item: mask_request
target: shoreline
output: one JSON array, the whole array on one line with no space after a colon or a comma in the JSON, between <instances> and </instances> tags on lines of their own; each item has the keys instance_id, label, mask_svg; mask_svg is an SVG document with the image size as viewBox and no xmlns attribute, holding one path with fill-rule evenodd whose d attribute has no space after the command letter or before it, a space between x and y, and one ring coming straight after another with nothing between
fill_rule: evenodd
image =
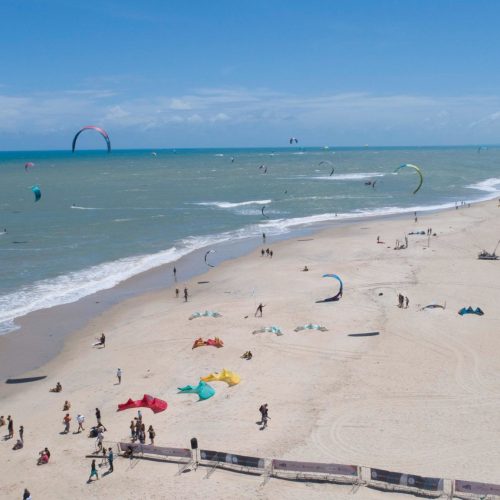
<instances>
[{"instance_id":1,"label":"shoreline","mask_svg":"<svg viewBox=\"0 0 500 500\"><path fill-rule=\"evenodd\" d=\"M0 381L25 374L31 374L38 370L58 356L74 333L82 329L95 318L108 312L114 307L125 301L155 292L173 290L176 283L171 275L173 266L182 269L177 284L205 275L209 270L202 259L207 247L201 247L172 262L149 269L133 276L108 289L98 291L73 302L31 312L14 319L19 328L0 336ZM353 225L402 219L408 216L412 217L412 210L405 212L390 213L322 221L292 227L289 232L268 236L265 245L260 237L249 237L234 241L225 241L211 245L218 252L211 258L218 264L246 256L258 248L292 240L303 235L313 236L323 232ZM434 214L455 211L455 207L437 208L432 207L420 211L419 220ZM486 204L497 197L471 202L471 207ZM458 210L468 209L460 206Z\"/></svg>"},{"instance_id":2,"label":"shoreline","mask_svg":"<svg viewBox=\"0 0 500 500\"><path fill-rule=\"evenodd\" d=\"M497 308L500 274L499 262L477 261L476 245L489 245L500 230L496 200L466 208L421 215L418 224L404 217L351 223L273 244L274 258L262 257L257 250L225 262L186 283L193 292L187 304L166 288L120 302L68 337L62 352L44 366L47 380L0 388L2 415L12 414L16 424L25 426L25 448L13 452L11 439L0 446L6 480L0 487L0 495L8 496L25 485L39 496L112 496L127 498L158 495L206 498L244 490L242 497L255 498L261 483L242 476L216 472L210 482L194 471L176 477L178 466L144 460L130 467L127 460L117 459L114 473L91 485L85 485L93 441L84 434L61 434L62 402L71 400L71 414L84 413L91 428L95 407L100 408L107 428L106 443L123 442L135 411L116 412L117 404L147 393L168 401L168 410L157 414L144 411L145 425L154 424L157 445L186 447L194 436L204 449L226 450L252 456L319 462L355 464L431 477L453 478L500 484L500 452L495 445L500 426L497 421L500 364L498 358L500 317ZM344 498L346 490L338 486L270 481L262 495L297 498ZM200 403L195 395L179 394L177 389L223 367L240 375L240 384L211 383L216 391L214 398ZM341 301L325 304L316 301L329 296L337 284L321 277L325 273L339 273L345 284ZM430 226L438 236L409 236L409 248L394 251L394 240L413 230L424 230ZM259 404L269 402L271 421L265 432L256 427ZM218 336L225 342L222 349L210 347L191 348L194 339ZM52 453L49 471L35 465L36 452L47 445ZM221 312L222 317L188 320L190 313L207 309ZM483 308L484 316L458 316L458 308L469 305ZM107 342L104 350L91 348L95 332L106 331ZM309 323L324 325L328 331L294 331L295 327ZM268 325L279 325L285 335L251 332ZM409 309L397 308L397 293L410 297ZM446 303L446 310L420 310L429 303ZM61 395L47 392L59 380L64 387ZM254 317L255 306L261 302L265 305L263 318ZM384 494L362 490L367 499L382 498ZM379 336L355 337L350 334L378 331ZM250 349L254 356L250 362L240 358L241 354ZM123 382L116 384L116 367L123 369ZM194 284L206 277L209 283L194 289ZM376 244L378 235L386 244Z\"/></svg>"}]
</instances>

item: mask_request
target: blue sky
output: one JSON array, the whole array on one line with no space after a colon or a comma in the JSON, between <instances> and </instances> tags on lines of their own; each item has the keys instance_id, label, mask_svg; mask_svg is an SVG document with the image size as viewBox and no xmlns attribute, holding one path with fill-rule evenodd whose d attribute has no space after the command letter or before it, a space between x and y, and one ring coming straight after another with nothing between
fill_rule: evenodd
<instances>
[{"instance_id":1,"label":"blue sky","mask_svg":"<svg viewBox=\"0 0 500 500\"><path fill-rule=\"evenodd\" d=\"M224 0L109 0L76 2L65 0L0 0L0 146L1 150L69 148L73 134L82 125L93 124L106 127L115 148L286 146L288 136L297 136L303 146L467 144L494 144L500 142L500 3L493 0L321 0L254 0L250 1ZM100 146L96 139L82 136L82 146Z\"/></svg>"}]
</instances>

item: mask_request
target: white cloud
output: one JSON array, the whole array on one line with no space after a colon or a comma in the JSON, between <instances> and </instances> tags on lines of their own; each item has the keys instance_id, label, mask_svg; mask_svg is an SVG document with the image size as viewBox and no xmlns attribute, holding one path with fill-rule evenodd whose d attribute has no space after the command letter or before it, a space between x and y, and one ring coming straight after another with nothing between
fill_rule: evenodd
<instances>
[{"instance_id":1,"label":"white cloud","mask_svg":"<svg viewBox=\"0 0 500 500\"><path fill-rule=\"evenodd\" d=\"M426 143L458 143L495 142L500 134L500 96L436 96L400 94L380 95L364 92L351 92L322 95L299 95L258 88L253 90L241 88L204 88L182 95L158 95L145 98L127 98L110 89L96 90L92 88L26 95L10 95L0 92L0 131L7 133L22 133L27 136L46 133L53 130L72 131L85 124L103 125L121 133L125 137L128 129L134 128L134 138L142 131L172 131L177 127L184 131L191 126L194 133L204 127L216 127L228 122L235 137L245 136L256 145L292 133L303 138L306 143L327 143L330 137L341 138L347 143L412 144L411 140ZM233 137L224 129L228 142ZM196 146L196 135L192 143Z\"/></svg>"}]
</instances>

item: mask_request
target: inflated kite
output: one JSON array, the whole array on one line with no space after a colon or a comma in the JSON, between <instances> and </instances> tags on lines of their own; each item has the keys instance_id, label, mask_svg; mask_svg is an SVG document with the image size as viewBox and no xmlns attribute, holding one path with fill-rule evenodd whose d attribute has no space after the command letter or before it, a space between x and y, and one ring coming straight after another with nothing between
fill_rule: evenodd
<instances>
[{"instance_id":1,"label":"inflated kite","mask_svg":"<svg viewBox=\"0 0 500 500\"><path fill-rule=\"evenodd\" d=\"M269 333L273 333L279 336L283 335L283 334L280 328L276 326L270 326L268 327L264 327L260 329L256 330L255 330L252 332L253 334L269 332Z\"/></svg>"},{"instance_id":2,"label":"inflated kite","mask_svg":"<svg viewBox=\"0 0 500 500\"><path fill-rule=\"evenodd\" d=\"M179 392L184 393L193 393L198 394L200 400L205 400L211 398L215 393L215 389L201 379L197 386L188 385L182 388L178 388Z\"/></svg>"},{"instance_id":3,"label":"inflated kite","mask_svg":"<svg viewBox=\"0 0 500 500\"><path fill-rule=\"evenodd\" d=\"M318 330L324 332L324 331L328 331L326 327L315 324L310 324L312 323L301 326L299 326L293 330L296 332L304 330Z\"/></svg>"},{"instance_id":4,"label":"inflated kite","mask_svg":"<svg viewBox=\"0 0 500 500\"><path fill-rule=\"evenodd\" d=\"M122 404L118 404L118 411L122 411L128 409L142 407L146 407L151 409L155 413L161 412L168 408L167 402L155 397L145 394L142 399L133 401L130 397L127 402Z\"/></svg>"},{"instance_id":5,"label":"inflated kite","mask_svg":"<svg viewBox=\"0 0 500 500\"><path fill-rule=\"evenodd\" d=\"M201 312L196 312L192 314L189 318L189 320L190 320L201 317L210 317L217 318L223 316L217 312L205 310L204 312L200 313Z\"/></svg>"},{"instance_id":6,"label":"inflated kite","mask_svg":"<svg viewBox=\"0 0 500 500\"><path fill-rule=\"evenodd\" d=\"M340 300L343 294L343 283L340 277L336 274L325 274L321 277L326 278L333 278L337 280L339 282L340 286L339 290L336 295L327 298L322 300L316 301L316 303L320 303L336 301Z\"/></svg>"},{"instance_id":7,"label":"inflated kite","mask_svg":"<svg viewBox=\"0 0 500 500\"><path fill-rule=\"evenodd\" d=\"M105 140L107 145L107 150L109 154L111 151L111 145L109 137L106 131L100 127L94 126L90 125L92 126L86 126L79 130L76 134L73 139L72 146L72 150L73 154L75 152L76 144L78 138L81 133L87 130L94 130L101 134L102 136Z\"/></svg>"},{"instance_id":8,"label":"inflated kite","mask_svg":"<svg viewBox=\"0 0 500 500\"><path fill-rule=\"evenodd\" d=\"M201 380L206 382L215 381L220 381L227 382L229 386L237 385L240 381L240 376L234 372L229 371L224 368L220 373L216 372L204 377L201 377Z\"/></svg>"},{"instance_id":9,"label":"inflated kite","mask_svg":"<svg viewBox=\"0 0 500 500\"><path fill-rule=\"evenodd\" d=\"M401 169L405 168L409 168L414 169L419 176L419 183L417 187L413 192L413 195L417 193L421 187L423 183L423 175L421 170L418 166L411 164L407 163L401 165L395 169L394 174L397 174Z\"/></svg>"}]
</instances>

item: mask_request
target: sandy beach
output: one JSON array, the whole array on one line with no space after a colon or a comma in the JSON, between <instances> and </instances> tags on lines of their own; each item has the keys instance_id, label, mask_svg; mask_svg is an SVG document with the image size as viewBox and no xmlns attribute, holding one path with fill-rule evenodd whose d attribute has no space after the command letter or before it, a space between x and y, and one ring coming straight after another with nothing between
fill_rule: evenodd
<instances>
[{"instance_id":1,"label":"sandy beach","mask_svg":"<svg viewBox=\"0 0 500 500\"><path fill-rule=\"evenodd\" d=\"M62 353L31 375L47 375L46 380L25 384L0 386L0 414L13 416L15 438L0 442L0 460L3 465L0 498L20 498L26 486L35 498L253 498L352 498L350 486L271 480L262 486L262 478L217 470L208 479L204 468L178 475L178 465L159 461L129 461L116 456L114 472L87 485L95 439L87 437L89 428L96 423L95 408L101 409L106 445L129 439L129 423L137 414L136 410L117 411L117 404L149 394L168 401L168 410L157 414L143 408L144 423L155 427L157 445L187 447L194 436L203 448L260 457L360 465L427 476L500 483L500 453L495 438L500 432L498 416L500 408L499 314L500 261L478 261L477 254L483 247L491 252L500 236L499 210L496 199L472 206L419 216L416 223L412 215L390 220L367 220L278 243L268 240L264 246L273 249L274 257L261 256L260 249L236 260L229 260L203 274L178 283L180 297L170 288L121 302L67 338ZM217 394L202 402L195 394L178 394L177 387L196 385L201 377L224 368L238 373L242 382L231 387L221 382L210 382ZM321 277L326 273L336 273L344 281L344 296L336 303L315 303L338 292L338 281ZM221 337L225 347L191 347L195 338ZM269 403L269 428L258 430L260 404ZM63 435L64 400L71 401L71 431ZM387 498L389 494L361 487L358 498ZM46 446L52 451L49 465L37 466L38 452ZM486 314L461 316L456 313L464 306L480 307ZM24 428L24 449L12 451L21 424ZM76 435L76 414L86 415L85 432ZM295 332L296 327L310 323L327 327L327 331L306 330ZM279 326L284 335L251 332L267 326ZM216 311L223 316L188 319L193 312ZM106 333L106 348L98 349L91 346L102 331ZM398 293L409 298L409 308L398 308ZM408 248L394 251L395 241L403 242L407 234ZM349 333L380 332L378 336L352 337ZM59 380L64 388L60 394L48 392ZM265 304L262 318L253 316L259 303ZM433 236L408 234L432 228ZM254 357L248 361L239 357L249 349ZM122 384L117 384L116 369L123 370ZM181 296L185 285L190 293L188 303ZM430 304L447 305L442 308L420 310ZM409 498L404 494L390 493L391 498Z\"/></svg>"}]
</instances>

